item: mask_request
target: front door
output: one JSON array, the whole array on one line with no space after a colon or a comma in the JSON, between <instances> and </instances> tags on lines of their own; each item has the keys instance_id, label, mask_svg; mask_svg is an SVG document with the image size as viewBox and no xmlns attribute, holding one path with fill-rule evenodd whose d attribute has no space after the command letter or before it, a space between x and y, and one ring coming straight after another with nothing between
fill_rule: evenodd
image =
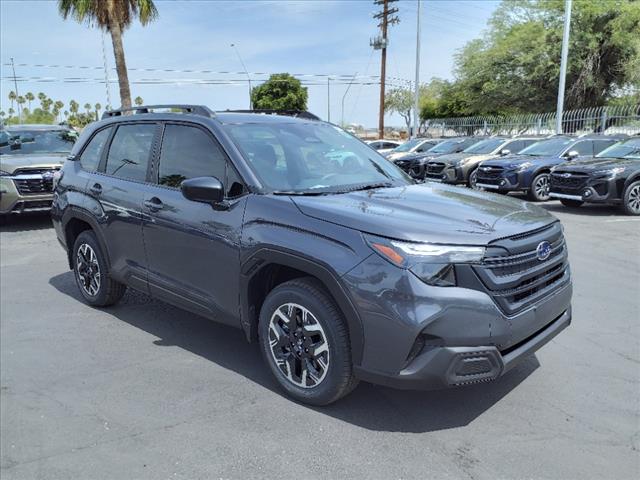
<instances>
[{"instance_id":1,"label":"front door","mask_svg":"<svg viewBox=\"0 0 640 480\"><path fill-rule=\"evenodd\" d=\"M179 306L226 323L239 325L238 301L239 255L242 222L246 201L236 173L213 135L205 128L194 124L168 123L164 128L159 158L153 174L156 185L145 193L143 200L145 213L144 234L148 263L149 286L151 293ZM222 181L226 190L240 194L228 201L228 208L216 209L212 205L187 200L179 190L182 180L212 175Z\"/></svg>"}]
</instances>

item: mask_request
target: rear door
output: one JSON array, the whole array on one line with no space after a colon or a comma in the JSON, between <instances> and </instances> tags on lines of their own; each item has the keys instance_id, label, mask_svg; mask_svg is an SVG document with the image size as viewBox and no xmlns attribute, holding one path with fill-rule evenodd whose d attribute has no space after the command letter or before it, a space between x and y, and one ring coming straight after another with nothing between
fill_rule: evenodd
<instances>
[{"instance_id":1,"label":"rear door","mask_svg":"<svg viewBox=\"0 0 640 480\"><path fill-rule=\"evenodd\" d=\"M142 206L143 194L148 185L147 181L154 144L159 126L154 122L119 123L113 133L108 150L101 160L98 170L89 179L86 187L88 196L93 199L93 213L101 224L108 252L112 277L143 291L147 290L146 270L147 266L142 233Z\"/></svg>"},{"instance_id":2,"label":"rear door","mask_svg":"<svg viewBox=\"0 0 640 480\"><path fill-rule=\"evenodd\" d=\"M145 211L144 236L149 268L149 286L151 293L179 306L222 322L238 325L239 257L241 228L246 201L245 190L236 172L216 139L206 127L190 123L167 123L164 128L158 162L153 169L154 186L145 192L143 203ZM216 177L224 184L227 192L228 208L215 208L208 204L187 200L179 190L182 180L204 176Z\"/></svg>"}]
</instances>

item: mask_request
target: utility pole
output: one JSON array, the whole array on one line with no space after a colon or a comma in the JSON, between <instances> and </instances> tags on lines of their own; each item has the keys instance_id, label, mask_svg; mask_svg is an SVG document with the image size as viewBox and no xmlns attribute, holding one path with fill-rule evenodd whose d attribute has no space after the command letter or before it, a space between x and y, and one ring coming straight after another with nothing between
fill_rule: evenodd
<instances>
[{"instance_id":1,"label":"utility pole","mask_svg":"<svg viewBox=\"0 0 640 480\"><path fill-rule=\"evenodd\" d=\"M105 45L105 35L104 30L101 30L102 49L103 59L103 63L105 79L106 97L108 107L105 107L105 112L107 108L111 108L111 104L110 91L108 73L108 68L106 52Z\"/></svg>"},{"instance_id":2,"label":"utility pole","mask_svg":"<svg viewBox=\"0 0 640 480\"><path fill-rule=\"evenodd\" d=\"M234 49L243 68L248 80L249 92L249 109L253 111L252 96L252 90L251 79L247 69L241 56L235 44L232 43L230 46Z\"/></svg>"},{"instance_id":3,"label":"utility pole","mask_svg":"<svg viewBox=\"0 0 640 480\"><path fill-rule=\"evenodd\" d=\"M390 8L389 5L399 0L374 0L374 5L382 5L382 11L376 13L372 16L379 21L378 26L381 30L381 36L375 38L369 43L376 50L381 49L381 55L380 95L379 118L379 123L378 128L379 138L384 138L384 108L385 90L386 68L386 52L388 44L387 33L389 25L393 25L399 23L399 19L395 14L398 12L398 8Z\"/></svg>"},{"instance_id":4,"label":"utility pole","mask_svg":"<svg viewBox=\"0 0 640 480\"><path fill-rule=\"evenodd\" d=\"M570 28L572 0L565 0L565 10L563 34L563 40L561 54L561 62L557 103L556 122L556 134L562 134L563 132L562 120L564 104L566 73L567 66Z\"/></svg>"},{"instance_id":5,"label":"utility pole","mask_svg":"<svg viewBox=\"0 0 640 480\"><path fill-rule=\"evenodd\" d=\"M347 94L357 75L357 71L353 76L348 85L343 95L341 105L342 105L341 112L341 127L343 128L345 127L344 118L344 107L345 99Z\"/></svg>"},{"instance_id":6,"label":"utility pole","mask_svg":"<svg viewBox=\"0 0 640 480\"><path fill-rule=\"evenodd\" d=\"M418 0L417 5L417 22L416 45L416 55L415 78L414 94L413 129L413 138L417 138L418 134L419 118L419 81L420 59L420 14L421 0Z\"/></svg>"},{"instance_id":7,"label":"utility pole","mask_svg":"<svg viewBox=\"0 0 640 480\"><path fill-rule=\"evenodd\" d=\"M12 68L14 84L16 97L16 99L19 95L17 80L17 78L15 73L15 69L14 60L12 56L10 59ZM21 104L17 102L16 101L18 112L18 119L19 123L22 123L21 110Z\"/></svg>"}]
</instances>

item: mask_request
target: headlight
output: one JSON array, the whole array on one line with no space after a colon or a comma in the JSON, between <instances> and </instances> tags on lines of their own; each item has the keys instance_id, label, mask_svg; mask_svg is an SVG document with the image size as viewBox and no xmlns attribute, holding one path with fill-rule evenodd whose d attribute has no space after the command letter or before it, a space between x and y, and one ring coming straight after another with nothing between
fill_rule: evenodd
<instances>
[{"instance_id":1,"label":"headlight","mask_svg":"<svg viewBox=\"0 0 640 480\"><path fill-rule=\"evenodd\" d=\"M472 157L468 157L459 161L456 166L460 167L463 166L468 163L473 159Z\"/></svg>"},{"instance_id":2,"label":"headlight","mask_svg":"<svg viewBox=\"0 0 640 480\"><path fill-rule=\"evenodd\" d=\"M467 263L479 263L483 259L486 247L474 246L442 245L436 244L405 242L366 235L366 240L373 250L385 259L395 265L409 270L427 284L437 286L456 286L456 281L454 264Z\"/></svg>"},{"instance_id":3,"label":"headlight","mask_svg":"<svg viewBox=\"0 0 640 480\"><path fill-rule=\"evenodd\" d=\"M606 169L594 172L595 175L600 176L605 176L605 177L610 179L614 178L619 174L624 172L625 171L625 167L615 167L610 169Z\"/></svg>"},{"instance_id":4,"label":"headlight","mask_svg":"<svg viewBox=\"0 0 640 480\"><path fill-rule=\"evenodd\" d=\"M514 166L517 170L519 172L523 171L527 169L532 166L533 166L533 163L531 162L523 162L525 163L514 165Z\"/></svg>"}]
</instances>

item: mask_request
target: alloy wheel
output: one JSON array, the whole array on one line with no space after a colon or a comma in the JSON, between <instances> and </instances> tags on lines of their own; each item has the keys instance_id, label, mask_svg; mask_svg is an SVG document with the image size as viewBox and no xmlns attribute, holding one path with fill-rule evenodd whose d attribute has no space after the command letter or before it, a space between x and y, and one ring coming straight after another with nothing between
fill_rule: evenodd
<instances>
[{"instance_id":1,"label":"alloy wheel","mask_svg":"<svg viewBox=\"0 0 640 480\"><path fill-rule=\"evenodd\" d=\"M311 312L303 306L292 303L282 305L275 310L269 322L269 350L279 370L293 384L302 388L312 388L318 386L324 379L327 374L330 360L327 337L322 326Z\"/></svg>"},{"instance_id":2,"label":"alloy wheel","mask_svg":"<svg viewBox=\"0 0 640 480\"><path fill-rule=\"evenodd\" d=\"M101 280L100 268L96 254L90 245L84 243L80 245L77 251L76 260L76 273L79 280L79 283L86 294L90 296L95 296L99 292Z\"/></svg>"},{"instance_id":3,"label":"alloy wheel","mask_svg":"<svg viewBox=\"0 0 640 480\"><path fill-rule=\"evenodd\" d=\"M534 186L535 193L537 198L541 200L546 200L549 198L550 186L549 177L546 175L541 175L537 180Z\"/></svg>"},{"instance_id":4,"label":"alloy wheel","mask_svg":"<svg viewBox=\"0 0 640 480\"><path fill-rule=\"evenodd\" d=\"M628 208L636 214L640 214L640 184L639 184L632 187L628 195Z\"/></svg>"}]
</instances>

